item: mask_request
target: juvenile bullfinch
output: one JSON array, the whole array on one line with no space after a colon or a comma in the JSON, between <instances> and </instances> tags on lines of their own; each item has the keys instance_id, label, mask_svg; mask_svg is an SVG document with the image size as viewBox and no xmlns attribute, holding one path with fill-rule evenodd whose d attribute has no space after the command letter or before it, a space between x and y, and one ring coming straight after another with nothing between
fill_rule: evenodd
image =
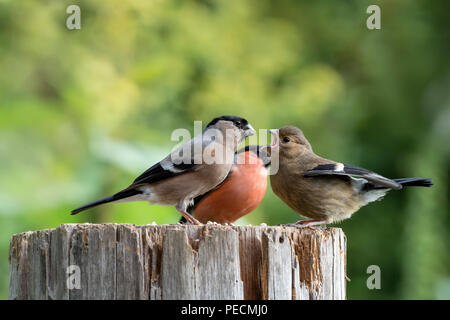
<instances>
[{"instance_id":1,"label":"juvenile bullfinch","mask_svg":"<svg viewBox=\"0 0 450 320\"><path fill-rule=\"evenodd\" d=\"M234 162L234 154L239 144L248 136L254 135L255 131L245 118L234 116L222 116L212 120L205 128L202 133L175 149L172 153L137 177L131 185L113 195L88 204L72 211L74 215L86 209L107 203L114 202L147 201L151 204L156 204L166 206L174 206L190 224L201 224L198 220L191 216L187 211L188 206L193 203L194 198L207 192L215 187L226 178Z\"/></svg>"},{"instance_id":2,"label":"juvenile bullfinch","mask_svg":"<svg viewBox=\"0 0 450 320\"><path fill-rule=\"evenodd\" d=\"M299 214L313 220L301 220L296 224L305 225L312 225L327 224L341 221L348 218L363 206L371 202L382 199L390 189L398 190L408 186L415 186L428 187L432 186L432 180L423 178L412 178L390 179L368 170L322 158L316 155L313 151L310 144L300 129L292 126L286 126L276 130L271 130L273 142L271 146L272 157L278 152L279 166L277 173L270 176L271 184L274 193L290 207ZM272 162L276 161L272 158Z\"/></svg>"},{"instance_id":3,"label":"juvenile bullfinch","mask_svg":"<svg viewBox=\"0 0 450 320\"><path fill-rule=\"evenodd\" d=\"M267 146L259 146L253 145L240 149L235 155L235 162L225 180L214 189L206 193L195 198L193 205L189 207L188 212L201 222L205 223L209 221L219 223L233 223L240 218L254 210L261 202L264 197L267 186L267 177L268 173L267 168L270 164L270 157L267 153ZM180 222L187 222L183 217Z\"/></svg>"}]
</instances>

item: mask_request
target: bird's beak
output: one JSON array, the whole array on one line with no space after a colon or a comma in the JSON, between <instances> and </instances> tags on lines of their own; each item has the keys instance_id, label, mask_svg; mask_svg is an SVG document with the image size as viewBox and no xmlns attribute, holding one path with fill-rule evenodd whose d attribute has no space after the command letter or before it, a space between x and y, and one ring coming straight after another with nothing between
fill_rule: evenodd
<instances>
[{"instance_id":1,"label":"bird's beak","mask_svg":"<svg viewBox=\"0 0 450 320\"><path fill-rule=\"evenodd\" d=\"M246 137L254 135L256 132L253 127L249 124L247 124L244 128L244 136Z\"/></svg>"},{"instance_id":2,"label":"bird's beak","mask_svg":"<svg viewBox=\"0 0 450 320\"><path fill-rule=\"evenodd\" d=\"M270 129L268 130L270 133L272 138L272 142L270 146L272 148L270 149L278 147L279 138L278 129Z\"/></svg>"}]
</instances>

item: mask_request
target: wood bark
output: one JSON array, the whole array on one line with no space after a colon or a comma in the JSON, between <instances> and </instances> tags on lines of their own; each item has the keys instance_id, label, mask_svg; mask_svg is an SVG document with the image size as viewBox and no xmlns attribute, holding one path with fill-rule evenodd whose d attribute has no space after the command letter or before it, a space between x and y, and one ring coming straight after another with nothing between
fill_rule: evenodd
<instances>
[{"instance_id":1,"label":"wood bark","mask_svg":"<svg viewBox=\"0 0 450 320\"><path fill-rule=\"evenodd\" d=\"M316 229L290 227L234 226L209 224L201 226L181 225L153 225L139 226L128 224L64 224L57 228L17 234L11 238L9 299L140 299L163 300L178 299L345 299L345 288L346 238L340 228Z\"/></svg>"}]
</instances>

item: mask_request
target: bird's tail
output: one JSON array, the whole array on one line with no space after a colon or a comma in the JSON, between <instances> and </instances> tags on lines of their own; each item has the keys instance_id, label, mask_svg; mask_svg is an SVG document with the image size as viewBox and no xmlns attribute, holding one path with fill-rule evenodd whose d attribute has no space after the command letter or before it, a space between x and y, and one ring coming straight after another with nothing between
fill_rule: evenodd
<instances>
[{"instance_id":1,"label":"bird's tail","mask_svg":"<svg viewBox=\"0 0 450 320\"><path fill-rule=\"evenodd\" d=\"M431 179L421 178L401 178L397 179L392 179L395 181L398 183L399 183L404 187L414 186L427 187L431 187L433 184Z\"/></svg>"},{"instance_id":2,"label":"bird's tail","mask_svg":"<svg viewBox=\"0 0 450 320\"><path fill-rule=\"evenodd\" d=\"M125 189L111 196L103 198L80 207L71 211L71 215L74 215L87 209L98 206L99 205L116 201L136 195L142 193L141 191L134 189Z\"/></svg>"}]
</instances>

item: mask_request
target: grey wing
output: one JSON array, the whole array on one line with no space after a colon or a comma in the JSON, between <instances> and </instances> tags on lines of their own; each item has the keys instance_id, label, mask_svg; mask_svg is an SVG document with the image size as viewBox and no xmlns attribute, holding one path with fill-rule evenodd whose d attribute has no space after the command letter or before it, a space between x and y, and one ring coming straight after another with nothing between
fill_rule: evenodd
<instances>
[{"instance_id":1,"label":"grey wing","mask_svg":"<svg viewBox=\"0 0 450 320\"><path fill-rule=\"evenodd\" d=\"M200 134L189 141L181 145L174 150L165 158L147 170L142 174L136 178L132 185L128 189L137 185L156 182L185 173L198 170L203 166L203 151L206 146L214 144L214 139L210 139L212 135L206 135Z\"/></svg>"},{"instance_id":2,"label":"grey wing","mask_svg":"<svg viewBox=\"0 0 450 320\"><path fill-rule=\"evenodd\" d=\"M309 177L329 175L344 176L355 178L360 178L364 179L369 183L375 186L381 187L385 187L391 189L400 189L402 188L401 184L391 179L382 176L369 170L345 164L339 163L331 163L329 164L325 164L319 165L312 169L304 172L304 176Z\"/></svg>"},{"instance_id":3,"label":"grey wing","mask_svg":"<svg viewBox=\"0 0 450 320\"><path fill-rule=\"evenodd\" d=\"M153 183L169 178L185 173L196 169L196 165L190 164L181 164L177 165L173 164L170 168L166 168L159 162L148 169L135 179L132 185L128 189L133 186L144 184L149 184Z\"/></svg>"},{"instance_id":4,"label":"grey wing","mask_svg":"<svg viewBox=\"0 0 450 320\"><path fill-rule=\"evenodd\" d=\"M200 166L202 162L197 159L199 155L196 146L200 145L200 152L203 145L202 139L202 135L199 135L180 146L173 151L165 158L147 170L135 179L133 183L130 187L142 184L153 183L188 172L197 170Z\"/></svg>"}]
</instances>

